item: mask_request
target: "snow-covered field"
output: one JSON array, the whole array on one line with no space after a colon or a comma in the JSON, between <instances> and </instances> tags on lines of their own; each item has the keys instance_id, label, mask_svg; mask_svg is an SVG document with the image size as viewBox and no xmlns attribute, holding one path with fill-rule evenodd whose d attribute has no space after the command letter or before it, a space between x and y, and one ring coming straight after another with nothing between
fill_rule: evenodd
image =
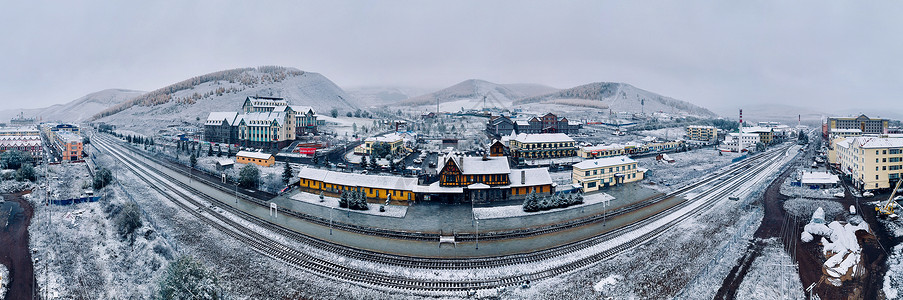
<instances>
[{"instance_id":1,"label":"snow-covered field","mask_svg":"<svg viewBox=\"0 0 903 300\"><path fill-rule=\"evenodd\" d=\"M638 167L650 169L644 182L655 183L649 187L665 192L670 192L685 183L690 179L697 178L710 173L720 168L730 164L732 159L740 156L735 153L724 153L719 156L719 151L707 148L677 153L669 153L670 157L676 161L673 163L659 162L655 160L655 157L646 157L637 159L638 163Z\"/></svg>"},{"instance_id":2,"label":"snow-covered field","mask_svg":"<svg viewBox=\"0 0 903 300\"><path fill-rule=\"evenodd\" d=\"M597 193L593 194L584 195L584 201L583 203L563 208L557 208L544 211L534 212L525 212L522 205L497 206L493 207L486 207L474 208L474 215L476 219L489 219L515 217L520 217L530 215L537 215L545 213L556 212L584 207L593 205L608 201L616 200L615 198L605 193Z\"/></svg>"},{"instance_id":3,"label":"snow-covered field","mask_svg":"<svg viewBox=\"0 0 903 300\"><path fill-rule=\"evenodd\" d=\"M407 212L408 206L396 205L388 205L384 206L385 211L380 213L380 204L367 203L369 210L352 210L353 212L380 216L399 218L404 218ZM338 209L341 211L345 211L349 209L339 207L338 198L325 196L321 203L319 195L303 192L298 192L293 195L290 198L294 200L301 201L316 205Z\"/></svg>"}]
</instances>

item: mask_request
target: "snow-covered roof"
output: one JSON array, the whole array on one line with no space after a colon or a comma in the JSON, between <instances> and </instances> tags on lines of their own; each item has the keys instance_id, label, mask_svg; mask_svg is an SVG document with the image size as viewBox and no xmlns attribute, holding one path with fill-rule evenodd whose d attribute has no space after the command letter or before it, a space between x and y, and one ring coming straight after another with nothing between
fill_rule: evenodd
<instances>
[{"instance_id":1,"label":"snow-covered roof","mask_svg":"<svg viewBox=\"0 0 903 300\"><path fill-rule=\"evenodd\" d=\"M583 147L584 152L585 151L599 151L610 150L623 149L625 145L623 145L615 143L614 144L604 145L599 145Z\"/></svg>"},{"instance_id":2,"label":"snow-covered roof","mask_svg":"<svg viewBox=\"0 0 903 300\"><path fill-rule=\"evenodd\" d=\"M533 168L529 169L517 169L511 170L509 177L511 187L515 187L534 186L552 184L552 180L547 168Z\"/></svg>"},{"instance_id":3,"label":"snow-covered roof","mask_svg":"<svg viewBox=\"0 0 903 300\"><path fill-rule=\"evenodd\" d=\"M529 126L529 122L525 120L517 120L519 121L515 121L515 124L519 126Z\"/></svg>"},{"instance_id":4,"label":"snow-covered roof","mask_svg":"<svg viewBox=\"0 0 903 300\"><path fill-rule=\"evenodd\" d=\"M888 148L903 147L903 138L892 138L863 137L854 139L854 144L855 144L862 148Z\"/></svg>"},{"instance_id":5,"label":"snow-covered roof","mask_svg":"<svg viewBox=\"0 0 903 300\"><path fill-rule=\"evenodd\" d=\"M204 125L222 125L222 122L225 121L227 125L233 125L235 120L238 115L238 112L210 112Z\"/></svg>"},{"instance_id":6,"label":"snow-covered roof","mask_svg":"<svg viewBox=\"0 0 903 300\"><path fill-rule=\"evenodd\" d=\"M444 166L448 159L453 159L458 167L464 175L497 174L506 174L510 172L507 157L486 157L486 161L481 157L460 157L456 156L452 153L450 153L443 157L439 157L439 166Z\"/></svg>"},{"instance_id":7,"label":"snow-covered roof","mask_svg":"<svg viewBox=\"0 0 903 300\"><path fill-rule=\"evenodd\" d=\"M827 172L803 172L801 179L802 184L834 184L839 182L839 176L831 174Z\"/></svg>"},{"instance_id":8,"label":"snow-covered roof","mask_svg":"<svg viewBox=\"0 0 903 300\"><path fill-rule=\"evenodd\" d=\"M772 132L772 129L770 128L756 126L754 127L744 127L743 130L744 133L765 133Z\"/></svg>"},{"instance_id":9,"label":"snow-covered roof","mask_svg":"<svg viewBox=\"0 0 903 300\"><path fill-rule=\"evenodd\" d=\"M9 146L13 147L26 146L40 146L43 142L39 139L32 139L18 140L4 139L0 139L0 146Z\"/></svg>"},{"instance_id":10,"label":"snow-covered roof","mask_svg":"<svg viewBox=\"0 0 903 300\"><path fill-rule=\"evenodd\" d=\"M479 183L475 183L467 186L468 189L489 189L490 187L490 186L485 184Z\"/></svg>"},{"instance_id":11,"label":"snow-covered roof","mask_svg":"<svg viewBox=\"0 0 903 300\"><path fill-rule=\"evenodd\" d=\"M317 114L311 106L305 106L295 105L291 105L293 106L289 106L295 111L301 113L306 113L310 112L312 114Z\"/></svg>"},{"instance_id":12,"label":"snow-covered roof","mask_svg":"<svg viewBox=\"0 0 903 300\"><path fill-rule=\"evenodd\" d=\"M240 115L236 121L236 124L239 120L243 120L247 126L270 126L272 121L281 122L284 118L286 113L282 112L272 111L274 112L254 112ZM255 121L265 121L263 122L253 122Z\"/></svg>"},{"instance_id":13,"label":"snow-covered roof","mask_svg":"<svg viewBox=\"0 0 903 300\"><path fill-rule=\"evenodd\" d=\"M689 125L688 128L692 128L709 129L717 129L713 126L703 125Z\"/></svg>"},{"instance_id":14,"label":"snow-covered roof","mask_svg":"<svg viewBox=\"0 0 903 300\"><path fill-rule=\"evenodd\" d=\"M442 187L438 181L432 184L428 185L417 185L413 186L413 191L417 193L431 193L435 194L442 193L463 193L463 188L459 187Z\"/></svg>"},{"instance_id":15,"label":"snow-covered roof","mask_svg":"<svg viewBox=\"0 0 903 300\"><path fill-rule=\"evenodd\" d=\"M564 133L552 133L532 134L522 133L517 135L514 139L522 143L533 143L556 142L573 142L575 141Z\"/></svg>"},{"instance_id":16,"label":"snow-covered roof","mask_svg":"<svg viewBox=\"0 0 903 300\"><path fill-rule=\"evenodd\" d=\"M273 156L271 154L259 152L244 151L240 151L235 155L237 156L253 158L260 159L269 159Z\"/></svg>"},{"instance_id":17,"label":"snow-covered roof","mask_svg":"<svg viewBox=\"0 0 903 300\"><path fill-rule=\"evenodd\" d=\"M78 134L67 131L61 131L57 133L56 134L58 138L66 143L72 143L77 142L81 143L82 139Z\"/></svg>"},{"instance_id":18,"label":"snow-covered roof","mask_svg":"<svg viewBox=\"0 0 903 300\"><path fill-rule=\"evenodd\" d=\"M357 187L378 188L383 189L413 191L418 179L412 178L378 175L369 175L350 173L339 172L309 168L302 168L298 174L300 178L305 179L321 181L326 183L347 186Z\"/></svg>"},{"instance_id":19,"label":"snow-covered roof","mask_svg":"<svg viewBox=\"0 0 903 300\"><path fill-rule=\"evenodd\" d=\"M573 168L578 169L590 169L594 168L612 166L625 164L632 163L636 163L636 161L626 156L616 156L614 157L603 158L597 159L587 160L573 165Z\"/></svg>"},{"instance_id":20,"label":"snow-covered roof","mask_svg":"<svg viewBox=\"0 0 903 300\"><path fill-rule=\"evenodd\" d=\"M393 143L403 139L404 138L400 135L396 133L391 133L382 136L372 137L367 138L366 141L373 142L378 142Z\"/></svg>"}]
</instances>

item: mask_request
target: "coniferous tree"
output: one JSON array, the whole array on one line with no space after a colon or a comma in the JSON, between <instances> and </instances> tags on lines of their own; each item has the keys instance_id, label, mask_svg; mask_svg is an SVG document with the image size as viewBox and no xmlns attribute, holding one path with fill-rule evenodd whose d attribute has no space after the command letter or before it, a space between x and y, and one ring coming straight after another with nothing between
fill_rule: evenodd
<instances>
[{"instance_id":1,"label":"coniferous tree","mask_svg":"<svg viewBox=\"0 0 903 300\"><path fill-rule=\"evenodd\" d=\"M289 164L290 163L285 162L285 167L282 175L284 184L286 184L287 185L292 178L293 177L292 170Z\"/></svg>"}]
</instances>

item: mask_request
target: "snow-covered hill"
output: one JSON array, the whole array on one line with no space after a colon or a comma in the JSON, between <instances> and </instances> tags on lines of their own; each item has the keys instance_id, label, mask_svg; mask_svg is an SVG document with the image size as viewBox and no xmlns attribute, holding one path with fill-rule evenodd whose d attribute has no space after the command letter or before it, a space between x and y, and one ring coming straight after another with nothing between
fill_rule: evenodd
<instances>
[{"instance_id":1,"label":"snow-covered hill","mask_svg":"<svg viewBox=\"0 0 903 300\"><path fill-rule=\"evenodd\" d=\"M0 122L6 122L20 113L23 113L25 117L35 117L42 121L61 122L69 122L78 123L87 120L92 116L104 110L144 93L143 91L130 90L124 89L109 89L89 94L64 104L58 104L48 107L33 109L11 109L0 111Z\"/></svg>"},{"instance_id":2,"label":"snow-covered hill","mask_svg":"<svg viewBox=\"0 0 903 300\"><path fill-rule=\"evenodd\" d=\"M592 107L620 112L644 113L662 112L674 115L681 115L703 117L716 117L716 114L705 108L697 106L688 102L664 96L638 88L626 83L598 82L557 91L543 95L528 97L516 101L514 105L524 105L534 103L552 103Z\"/></svg>"},{"instance_id":3,"label":"snow-covered hill","mask_svg":"<svg viewBox=\"0 0 903 300\"><path fill-rule=\"evenodd\" d=\"M455 102L455 109L459 107L466 109L480 109L484 107L484 96L485 98L485 107L510 108L513 102L519 99L536 95L550 93L558 90L551 87L535 84L498 84L482 80L474 79L470 79L444 89L435 92L414 97L401 102L400 105L435 105L437 102L442 103Z\"/></svg>"},{"instance_id":4,"label":"snow-covered hill","mask_svg":"<svg viewBox=\"0 0 903 300\"><path fill-rule=\"evenodd\" d=\"M228 70L208 74L196 77L150 92L96 115L96 121L111 123L123 129L130 130L144 134L152 134L156 131L171 125L196 124L207 117L208 113L214 111L239 111L246 97L255 95L262 96L284 97L290 104L311 106L318 112L325 113L334 108L342 112L356 110L357 106L350 101L351 97L326 77L317 73L301 71L293 68L275 67L260 67Z\"/></svg>"}]
</instances>

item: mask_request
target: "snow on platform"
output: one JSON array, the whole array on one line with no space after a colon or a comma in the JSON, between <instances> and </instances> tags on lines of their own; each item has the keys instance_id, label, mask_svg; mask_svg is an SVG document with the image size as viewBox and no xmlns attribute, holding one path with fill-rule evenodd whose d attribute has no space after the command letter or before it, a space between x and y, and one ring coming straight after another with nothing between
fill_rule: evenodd
<instances>
[{"instance_id":1,"label":"snow on platform","mask_svg":"<svg viewBox=\"0 0 903 300\"><path fill-rule=\"evenodd\" d=\"M486 207L474 208L474 216L478 219L491 219L526 216L536 215L553 212L557 212L572 209L599 204L606 201L612 201L616 199L614 197L605 193L597 193L597 194L584 195L584 202L581 204L571 206L564 208L559 208L536 212L531 213L523 211L523 205L515 205L491 207Z\"/></svg>"},{"instance_id":2,"label":"snow on platform","mask_svg":"<svg viewBox=\"0 0 903 300\"><path fill-rule=\"evenodd\" d=\"M380 212L379 210L380 204L368 203L369 210L354 210L351 212L380 216L398 218L404 218L407 212L408 206L396 205L385 205L385 212ZM323 202L320 202L319 195L303 192L298 192L290 197L291 199L329 208L334 208L342 211L349 210L346 208L339 208L338 198L324 196Z\"/></svg>"}]
</instances>

